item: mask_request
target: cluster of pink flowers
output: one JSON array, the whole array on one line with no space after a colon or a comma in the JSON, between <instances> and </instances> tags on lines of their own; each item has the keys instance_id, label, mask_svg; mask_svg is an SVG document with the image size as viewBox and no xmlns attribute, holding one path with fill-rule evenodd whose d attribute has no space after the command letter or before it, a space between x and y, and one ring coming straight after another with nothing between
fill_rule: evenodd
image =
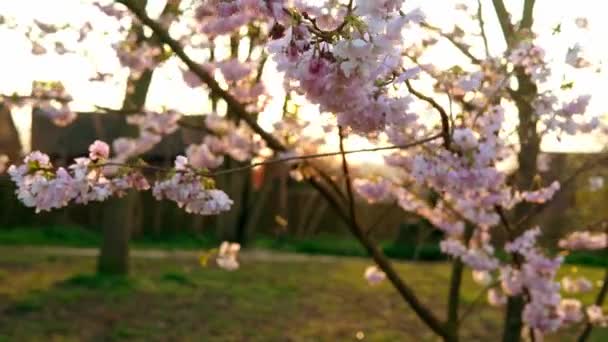
<instances>
[{"instance_id":1,"label":"cluster of pink flowers","mask_svg":"<svg viewBox=\"0 0 608 342\"><path fill-rule=\"evenodd\" d=\"M587 231L577 231L572 233L565 238L561 239L558 244L562 248L570 250L597 250L604 249L608 247L608 235L605 233L595 233Z\"/></svg>"},{"instance_id":2,"label":"cluster of pink flowers","mask_svg":"<svg viewBox=\"0 0 608 342\"><path fill-rule=\"evenodd\" d=\"M77 118L77 114L70 109L69 103L73 99L67 92L61 82L33 82L31 94L27 96L21 96L17 95L7 96L0 95L0 101L10 109L16 106L20 106L29 105L37 109L39 113L47 117L56 125L62 127L68 126Z\"/></svg>"},{"instance_id":3,"label":"cluster of pink flowers","mask_svg":"<svg viewBox=\"0 0 608 342\"><path fill-rule=\"evenodd\" d=\"M62 104L58 105L47 102L45 103L38 103L38 109L46 116L56 125L60 127L64 127L69 125L76 120L77 116L75 112L71 110L68 104Z\"/></svg>"},{"instance_id":4,"label":"cluster of pink flowers","mask_svg":"<svg viewBox=\"0 0 608 342\"><path fill-rule=\"evenodd\" d=\"M549 74L549 70L545 62L545 52L543 48L528 41L524 41L515 49L511 53L508 60L516 66L523 68L525 73L531 76L533 80L541 81L545 81Z\"/></svg>"},{"instance_id":5,"label":"cluster of pink flowers","mask_svg":"<svg viewBox=\"0 0 608 342\"><path fill-rule=\"evenodd\" d=\"M573 299L562 299L560 293L560 285L555 280L556 273L563 260L561 256L550 258L542 254L536 244L541 229L536 228L527 231L504 247L506 251L520 256L524 259L519 269L511 268L501 269L503 289L510 295L524 294L529 298L523 313L524 322L541 334L555 331L563 325L579 322L583 319L582 308L580 301Z\"/></svg>"},{"instance_id":6,"label":"cluster of pink flowers","mask_svg":"<svg viewBox=\"0 0 608 342\"><path fill-rule=\"evenodd\" d=\"M391 197L391 190L393 186L388 180L384 179L380 179L376 181L365 179L355 179L353 183L354 189L364 198L370 203L383 202Z\"/></svg>"},{"instance_id":7,"label":"cluster of pink flowers","mask_svg":"<svg viewBox=\"0 0 608 342\"><path fill-rule=\"evenodd\" d=\"M197 145L190 145L186 151L186 155L192 167L210 170L218 167L224 162L224 155L229 155L232 159L243 162L251 159L265 149L265 143L245 125L241 123L237 125L232 121L214 114L210 114L206 116L205 124L207 128L212 134L205 136L202 143Z\"/></svg>"},{"instance_id":8,"label":"cluster of pink flowers","mask_svg":"<svg viewBox=\"0 0 608 342\"><path fill-rule=\"evenodd\" d=\"M178 123L182 115L173 111L169 111L165 113L160 113L148 111L142 114L132 115L127 118L128 123L137 127L139 131L138 137L132 138L128 138L124 137L116 139L112 143L115 155L112 161L120 163L128 162L128 160L152 150L162 140L163 136L169 135L175 132L179 127Z\"/></svg>"},{"instance_id":9,"label":"cluster of pink flowers","mask_svg":"<svg viewBox=\"0 0 608 342\"><path fill-rule=\"evenodd\" d=\"M548 187L542 188L536 191L525 191L521 193L521 196L525 201L535 203L544 203L551 199L554 195L560 188L560 183L554 180Z\"/></svg>"},{"instance_id":10,"label":"cluster of pink flowers","mask_svg":"<svg viewBox=\"0 0 608 342\"><path fill-rule=\"evenodd\" d=\"M138 166L126 165L121 166L110 160L110 147L105 143L97 140L89 147L89 156L76 159L70 167L54 169L48 156L38 151L30 153L20 166L11 166L8 171L12 180L17 186L16 195L26 206L35 208L37 212L61 208L71 203L85 204L92 201L103 201L113 196L122 196L130 189L141 191L151 189L147 179L140 171ZM213 181L191 166L185 157L181 156L176 159L175 167L164 180L156 181L153 188L154 196L159 200L165 198L174 201L188 212L203 215L217 214L230 209L232 202L224 192L213 188Z\"/></svg>"},{"instance_id":11,"label":"cluster of pink flowers","mask_svg":"<svg viewBox=\"0 0 608 342\"><path fill-rule=\"evenodd\" d=\"M200 4L195 10L195 16L201 32L211 37L231 33L253 21L265 21L269 18L280 18L284 17L283 7L285 2L282 0L258 1L260 0L241 0L223 1L214 0Z\"/></svg>"},{"instance_id":12,"label":"cluster of pink flowers","mask_svg":"<svg viewBox=\"0 0 608 342\"><path fill-rule=\"evenodd\" d=\"M90 154L88 158L79 158L72 164L66 168L61 167L54 169L48 156L38 151L32 152L24 158L22 165L18 166L11 165L8 172L12 180L17 186L16 192L18 197L26 206L35 208L37 212L65 207L71 202L83 204L93 201L104 201L113 195L122 196L127 189L145 190L149 189L149 185L145 177L139 172L135 170L125 170L117 175L107 177L104 171L104 164L109 156L109 146L103 142L97 141L90 147Z\"/></svg>"},{"instance_id":13,"label":"cluster of pink flowers","mask_svg":"<svg viewBox=\"0 0 608 342\"><path fill-rule=\"evenodd\" d=\"M190 164L187 158L183 156L178 156L175 162L175 172L166 179L155 182L153 189L153 193L156 199L160 200L165 198L175 202L187 212L202 215L214 215L224 211L228 211L233 203L223 191L217 189L209 188L214 184L210 179L202 175L195 169Z\"/></svg>"},{"instance_id":14,"label":"cluster of pink flowers","mask_svg":"<svg viewBox=\"0 0 608 342\"><path fill-rule=\"evenodd\" d=\"M608 316L606 316L603 312L603 308L597 305L591 305L586 308L586 312L588 320L591 324L596 325L603 327L604 327L608 326Z\"/></svg>"},{"instance_id":15,"label":"cluster of pink flowers","mask_svg":"<svg viewBox=\"0 0 608 342\"><path fill-rule=\"evenodd\" d=\"M561 283L562 287L565 292L572 293L583 293L591 291L593 288L593 284L587 278L583 277L578 277L574 278L574 277L567 276L562 278Z\"/></svg>"},{"instance_id":16,"label":"cluster of pink flowers","mask_svg":"<svg viewBox=\"0 0 608 342\"><path fill-rule=\"evenodd\" d=\"M129 39L115 46L118 58L122 66L129 68L135 75L141 75L146 70L152 70L159 64L162 51L160 47L156 46L152 46L146 43L141 43L137 42L137 35L130 35Z\"/></svg>"},{"instance_id":17,"label":"cluster of pink flowers","mask_svg":"<svg viewBox=\"0 0 608 342\"><path fill-rule=\"evenodd\" d=\"M339 125L348 126L356 131L368 133L384 129L386 125L402 125L409 122L414 130L417 116L408 111L409 97L392 96L388 93L389 85L393 83L394 74L401 74L401 51L402 45L401 32L404 26L419 23L423 18L418 10L403 15L399 14L400 3L394 2L379 4L381 7L368 7L371 2L359 1L353 13L361 17L357 20L350 21L345 17L340 19L345 25L338 24L347 34L337 33L333 31L323 31L315 25L317 21L328 23L339 20L329 18L323 12L321 7L301 6L297 10L307 14L303 17L297 16L296 22L288 27L283 36L269 44L269 49L280 70L285 72L286 82L288 89L304 95L311 102L320 105L320 110L336 114ZM320 38L323 42L313 43Z\"/></svg>"}]
</instances>

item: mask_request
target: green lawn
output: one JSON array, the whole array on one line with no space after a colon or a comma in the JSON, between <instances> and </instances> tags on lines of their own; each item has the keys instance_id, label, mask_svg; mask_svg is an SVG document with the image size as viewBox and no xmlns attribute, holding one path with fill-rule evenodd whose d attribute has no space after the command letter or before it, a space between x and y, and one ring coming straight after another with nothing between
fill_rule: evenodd
<instances>
[{"instance_id":1,"label":"green lawn","mask_svg":"<svg viewBox=\"0 0 608 342\"><path fill-rule=\"evenodd\" d=\"M95 260L89 257L66 257L48 256L13 247L1 247L0 260L0 341L329 341L353 341L362 336L367 341L437 341L411 312L387 283L372 288L363 281L362 274L368 263L365 259L308 257L289 261L256 261L253 256L244 255L241 270L233 272L201 267L194 258L166 259L134 259L132 273L128 279L94 276ZM449 268L446 263L399 263L398 268L406 280L415 287L423 300L442 316ZM464 341L495 341L500 331L500 311L483 305L464 321ZM463 294L464 307L476 297L478 289L467 274ZM577 272L586 274L595 280L601 278L601 269L579 268ZM598 330L594 338L599 341L608 336L607 332ZM572 340L572 335L565 334L548 340ZM591 301L592 296L586 296L585 301Z\"/></svg>"}]
</instances>

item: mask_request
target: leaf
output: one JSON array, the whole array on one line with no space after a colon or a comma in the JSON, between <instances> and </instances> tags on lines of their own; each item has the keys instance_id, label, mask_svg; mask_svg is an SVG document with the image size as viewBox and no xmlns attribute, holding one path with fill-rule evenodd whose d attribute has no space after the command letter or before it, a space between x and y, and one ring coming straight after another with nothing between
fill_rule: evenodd
<instances>
[{"instance_id":1,"label":"leaf","mask_svg":"<svg viewBox=\"0 0 608 342\"><path fill-rule=\"evenodd\" d=\"M286 219L279 215L276 215L275 217L275 221L279 226L284 228L288 225L288 221Z\"/></svg>"}]
</instances>

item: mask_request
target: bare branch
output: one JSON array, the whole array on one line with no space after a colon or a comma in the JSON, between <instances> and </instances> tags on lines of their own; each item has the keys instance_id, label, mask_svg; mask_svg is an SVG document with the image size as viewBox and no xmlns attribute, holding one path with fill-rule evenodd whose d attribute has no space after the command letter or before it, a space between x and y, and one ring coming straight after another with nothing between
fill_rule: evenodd
<instances>
[{"instance_id":1,"label":"bare branch","mask_svg":"<svg viewBox=\"0 0 608 342\"><path fill-rule=\"evenodd\" d=\"M494 8L498 18L501 28L504 37L507 44L508 48L512 48L512 47L515 42L515 34L513 26L511 22L510 15L505 6L503 0L492 0Z\"/></svg>"},{"instance_id":2,"label":"bare branch","mask_svg":"<svg viewBox=\"0 0 608 342\"><path fill-rule=\"evenodd\" d=\"M578 168L572 174L560 181L560 189L553 195L556 196L567 188L574 184L575 180L581 175L591 170L604 164L608 163L608 155L601 158L588 161ZM532 219L544 211L553 202L549 201L542 204L536 206L526 215L521 218L517 223L517 227L520 227L526 224Z\"/></svg>"},{"instance_id":3,"label":"bare branch","mask_svg":"<svg viewBox=\"0 0 608 342\"><path fill-rule=\"evenodd\" d=\"M485 23L483 17L483 13L481 0L477 0L478 6L477 17L480 29L482 39L483 39L485 54L486 54L486 58L490 56L490 52L489 47L487 35L485 31Z\"/></svg>"},{"instance_id":4,"label":"bare branch","mask_svg":"<svg viewBox=\"0 0 608 342\"><path fill-rule=\"evenodd\" d=\"M443 144L446 149L450 150L451 144L450 125L449 120L449 116L445 109L440 105L431 97L425 95L419 92L412 87L410 81L406 79L405 83L410 93L422 100L428 103L435 109L438 111L441 117L442 130Z\"/></svg>"},{"instance_id":5,"label":"bare branch","mask_svg":"<svg viewBox=\"0 0 608 342\"><path fill-rule=\"evenodd\" d=\"M530 29L533 23L533 13L535 2L535 0L525 0L520 29Z\"/></svg>"},{"instance_id":6,"label":"bare branch","mask_svg":"<svg viewBox=\"0 0 608 342\"><path fill-rule=\"evenodd\" d=\"M465 44L457 40L455 37L448 33L444 32L439 28L424 22L420 25L438 34L447 40L455 47L460 51L468 58L469 58L472 63L477 65L481 64L481 60L475 56L469 51L469 47Z\"/></svg>"},{"instance_id":7,"label":"bare branch","mask_svg":"<svg viewBox=\"0 0 608 342\"><path fill-rule=\"evenodd\" d=\"M348 225L353 235L363 244L378 266L387 276L402 297L412 308L431 330L448 340L452 339L450 333L434 314L425 306L419 301L413 290L406 285L393 267L390 262L378 247L369 237L356 219L355 202L352 187L350 173L343 144L343 130L341 127L339 131L340 139L340 148L342 156L342 166L346 184L349 208L349 214L345 213L341 215L342 219L346 217Z\"/></svg>"},{"instance_id":8,"label":"bare branch","mask_svg":"<svg viewBox=\"0 0 608 342\"><path fill-rule=\"evenodd\" d=\"M405 149L413 147L438 139L440 135L436 135L404 145L396 145L381 147L353 150L321 153L306 155L298 155L289 157L274 159L265 161L227 170L218 171L209 175L213 176L217 176L246 170L260 166L280 163L284 163L292 161L316 159L333 156L367 152L373 152L385 150L401 149Z\"/></svg>"}]
</instances>

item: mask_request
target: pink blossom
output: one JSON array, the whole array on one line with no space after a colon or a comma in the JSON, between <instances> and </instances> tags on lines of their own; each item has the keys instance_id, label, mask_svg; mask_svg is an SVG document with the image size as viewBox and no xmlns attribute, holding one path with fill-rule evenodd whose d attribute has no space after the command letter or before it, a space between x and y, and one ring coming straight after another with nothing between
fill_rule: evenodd
<instances>
[{"instance_id":1,"label":"pink blossom","mask_svg":"<svg viewBox=\"0 0 608 342\"><path fill-rule=\"evenodd\" d=\"M385 179L380 179L375 181L371 181L366 179L355 179L353 183L354 188L357 192L360 195L364 198L370 203L375 203L384 201L390 198L391 193L390 191L392 186L391 182Z\"/></svg>"},{"instance_id":2,"label":"pink blossom","mask_svg":"<svg viewBox=\"0 0 608 342\"><path fill-rule=\"evenodd\" d=\"M455 144L463 150L470 150L477 147L478 143L477 139L474 134L472 130L468 128L461 128L454 130L453 139Z\"/></svg>"},{"instance_id":3,"label":"pink blossom","mask_svg":"<svg viewBox=\"0 0 608 342\"><path fill-rule=\"evenodd\" d=\"M487 295L488 303L492 306L496 307L500 307L504 306L507 302L507 298L501 290L497 288L491 288L490 290L489 288Z\"/></svg>"},{"instance_id":4,"label":"pink blossom","mask_svg":"<svg viewBox=\"0 0 608 342\"><path fill-rule=\"evenodd\" d=\"M582 304L579 300L571 299L562 299L560 303L558 312L561 317L564 324L568 324L577 323L583 320Z\"/></svg>"},{"instance_id":5,"label":"pink blossom","mask_svg":"<svg viewBox=\"0 0 608 342\"><path fill-rule=\"evenodd\" d=\"M554 195L560 188L559 182L555 181L547 187L534 191L525 191L521 193L521 196L525 201L535 203L544 203L551 199Z\"/></svg>"},{"instance_id":6,"label":"pink blossom","mask_svg":"<svg viewBox=\"0 0 608 342\"><path fill-rule=\"evenodd\" d=\"M578 232L574 232L569 235L565 238L560 240L558 244L559 247L571 250L597 250L606 248L608 244L608 237L606 233L594 233L587 231L580 231Z\"/></svg>"},{"instance_id":7,"label":"pink blossom","mask_svg":"<svg viewBox=\"0 0 608 342\"><path fill-rule=\"evenodd\" d=\"M225 241L220 245L216 261L217 265L221 268L229 271L233 271L239 268L238 256L241 246L237 243L232 243Z\"/></svg>"},{"instance_id":8,"label":"pink blossom","mask_svg":"<svg viewBox=\"0 0 608 342\"><path fill-rule=\"evenodd\" d=\"M491 274L487 271L473 270L472 275L474 281L478 284L483 286L487 286L491 284L493 280L493 278Z\"/></svg>"},{"instance_id":9,"label":"pink blossom","mask_svg":"<svg viewBox=\"0 0 608 342\"><path fill-rule=\"evenodd\" d=\"M603 314L603 311L601 307L597 305L591 305L586 308L586 312L588 320L591 324L599 326L604 327L608 326L608 317Z\"/></svg>"},{"instance_id":10,"label":"pink blossom","mask_svg":"<svg viewBox=\"0 0 608 342\"><path fill-rule=\"evenodd\" d=\"M98 140L96 140L89 148L89 158L93 161L103 160L108 158L110 153L110 149L108 144L102 141Z\"/></svg>"},{"instance_id":11,"label":"pink blossom","mask_svg":"<svg viewBox=\"0 0 608 342\"><path fill-rule=\"evenodd\" d=\"M594 285L587 279L583 277L579 277L575 278L568 276L562 278L561 283L562 287L565 292L572 293L583 293L591 291Z\"/></svg>"},{"instance_id":12,"label":"pink blossom","mask_svg":"<svg viewBox=\"0 0 608 342\"><path fill-rule=\"evenodd\" d=\"M386 276L384 272L380 270L377 266L373 265L375 266L368 266L365 271L364 273L364 277L370 285L376 285L380 283L385 280Z\"/></svg>"}]
</instances>

